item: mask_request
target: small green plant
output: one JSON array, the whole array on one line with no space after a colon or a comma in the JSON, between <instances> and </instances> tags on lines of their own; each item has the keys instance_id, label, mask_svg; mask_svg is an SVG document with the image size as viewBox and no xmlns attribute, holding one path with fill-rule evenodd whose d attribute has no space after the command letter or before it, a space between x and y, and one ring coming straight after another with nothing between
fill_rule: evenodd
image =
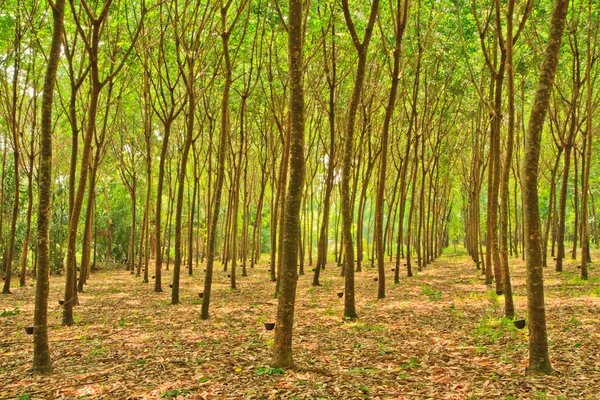
<instances>
[{"instance_id":1,"label":"small green plant","mask_svg":"<svg viewBox=\"0 0 600 400\"><path fill-rule=\"evenodd\" d=\"M548 399L547 394L541 391L537 391L534 398L537 400L546 400Z\"/></svg>"},{"instance_id":2,"label":"small green plant","mask_svg":"<svg viewBox=\"0 0 600 400\"><path fill-rule=\"evenodd\" d=\"M125 327L125 320L123 316L120 318L119 325L121 327Z\"/></svg>"},{"instance_id":3,"label":"small green plant","mask_svg":"<svg viewBox=\"0 0 600 400\"><path fill-rule=\"evenodd\" d=\"M388 354L393 353L393 350L389 348L388 348L382 343L378 343L377 345L381 355L385 355Z\"/></svg>"},{"instance_id":4,"label":"small green plant","mask_svg":"<svg viewBox=\"0 0 600 400\"><path fill-rule=\"evenodd\" d=\"M263 314L257 317L257 322L260 324L262 324L267 321L268 316L267 314Z\"/></svg>"},{"instance_id":5,"label":"small green plant","mask_svg":"<svg viewBox=\"0 0 600 400\"><path fill-rule=\"evenodd\" d=\"M438 290L433 288L426 284L423 284L421 294L426 295L429 299L431 301L439 301L443 298L441 298L442 293Z\"/></svg>"},{"instance_id":6,"label":"small green plant","mask_svg":"<svg viewBox=\"0 0 600 400\"><path fill-rule=\"evenodd\" d=\"M400 368L405 369L416 369L420 368L420 364L418 363L417 359L413 357L414 358L410 358L409 362L400 365Z\"/></svg>"},{"instance_id":7,"label":"small green plant","mask_svg":"<svg viewBox=\"0 0 600 400\"><path fill-rule=\"evenodd\" d=\"M7 317L19 315L21 312L18 307L13 310L4 309L0 317ZM28 394L27 396L29 396Z\"/></svg>"},{"instance_id":8,"label":"small green plant","mask_svg":"<svg viewBox=\"0 0 600 400\"><path fill-rule=\"evenodd\" d=\"M361 383L361 384L358 385L358 389L364 393L366 394L370 393L371 390L369 386L366 385Z\"/></svg>"},{"instance_id":9,"label":"small green plant","mask_svg":"<svg viewBox=\"0 0 600 400\"><path fill-rule=\"evenodd\" d=\"M93 356L103 356L107 354L108 352L108 350L106 348L102 347L96 347L90 351L90 355Z\"/></svg>"},{"instance_id":10,"label":"small green plant","mask_svg":"<svg viewBox=\"0 0 600 400\"><path fill-rule=\"evenodd\" d=\"M352 369L346 372L349 374L357 374L368 373L372 373L374 374L380 372L376 369L370 369L362 368L358 368L356 369Z\"/></svg>"},{"instance_id":11,"label":"small green plant","mask_svg":"<svg viewBox=\"0 0 600 400\"><path fill-rule=\"evenodd\" d=\"M333 309L332 307L328 307L324 312L324 315L327 316L335 316L337 314Z\"/></svg>"},{"instance_id":12,"label":"small green plant","mask_svg":"<svg viewBox=\"0 0 600 400\"><path fill-rule=\"evenodd\" d=\"M491 305L495 306L493 307L498 307L499 305L499 295L493 289L489 289L487 292L487 298Z\"/></svg>"},{"instance_id":13,"label":"small green plant","mask_svg":"<svg viewBox=\"0 0 600 400\"><path fill-rule=\"evenodd\" d=\"M255 370L257 375L274 375L285 374L285 372L283 369L279 368L264 367L260 367Z\"/></svg>"},{"instance_id":14,"label":"small green plant","mask_svg":"<svg viewBox=\"0 0 600 400\"><path fill-rule=\"evenodd\" d=\"M482 318L479 324L473 333L473 336L480 341L480 344L485 343L496 343L498 339L506 333L517 335L519 331L517 329L514 325L512 319L506 318L499 319L487 315L486 317Z\"/></svg>"},{"instance_id":15,"label":"small green plant","mask_svg":"<svg viewBox=\"0 0 600 400\"><path fill-rule=\"evenodd\" d=\"M18 396L15 398L18 400L29 400L31 399L31 395L29 394L26 394Z\"/></svg>"},{"instance_id":16,"label":"small green plant","mask_svg":"<svg viewBox=\"0 0 600 400\"><path fill-rule=\"evenodd\" d=\"M182 394L188 394L191 392L188 389L182 390L173 389L163 393L160 396L160 398L165 398L169 399L174 398Z\"/></svg>"}]
</instances>

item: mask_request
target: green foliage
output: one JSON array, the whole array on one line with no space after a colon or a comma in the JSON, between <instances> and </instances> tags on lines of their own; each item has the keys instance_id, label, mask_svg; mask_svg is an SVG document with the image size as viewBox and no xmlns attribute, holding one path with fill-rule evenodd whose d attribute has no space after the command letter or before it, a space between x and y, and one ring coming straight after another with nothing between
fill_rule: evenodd
<instances>
[{"instance_id":1,"label":"green foliage","mask_svg":"<svg viewBox=\"0 0 600 400\"><path fill-rule=\"evenodd\" d=\"M256 375L276 375L285 374L285 370L281 368L262 367L258 367L255 371Z\"/></svg>"},{"instance_id":2,"label":"green foliage","mask_svg":"<svg viewBox=\"0 0 600 400\"><path fill-rule=\"evenodd\" d=\"M432 301L439 301L442 299L441 294L442 296L441 291L438 290L433 288L426 284L425 283L422 287L421 295L425 295Z\"/></svg>"},{"instance_id":3,"label":"green foliage","mask_svg":"<svg viewBox=\"0 0 600 400\"><path fill-rule=\"evenodd\" d=\"M481 319L475 330L472 333L473 337L478 340L480 344L496 343L498 339L505 335L515 335L519 334L519 330L514 326L512 318L500 318L500 319L488 316Z\"/></svg>"},{"instance_id":4,"label":"green foliage","mask_svg":"<svg viewBox=\"0 0 600 400\"><path fill-rule=\"evenodd\" d=\"M177 396L191 393L192 392L188 389L180 390L177 389L173 389L168 391L161 394L159 398L164 398L171 399L177 397Z\"/></svg>"},{"instance_id":5,"label":"green foliage","mask_svg":"<svg viewBox=\"0 0 600 400\"><path fill-rule=\"evenodd\" d=\"M377 369L361 368L355 368L357 369L352 369L347 371L348 374L361 374L365 373L370 374L375 374L379 372Z\"/></svg>"},{"instance_id":6,"label":"green foliage","mask_svg":"<svg viewBox=\"0 0 600 400\"><path fill-rule=\"evenodd\" d=\"M369 394L371 391L370 387L362 383L361 382L358 386L358 389L364 393L367 394Z\"/></svg>"},{"instance_id":7,"label":"green foliage","mask_svg":"<svg viewBox=\"0 0 600 400\"><path fill-rule=\"evenodd\" d=\"M486 293L488 301L489 301L492 306L497 307L499 306L499 296L494 289L488 289Z\"/></svg>"},{"instance_id":8,"label":"green foliage","mask_svg":"<svg viewBox=\"0 0 600 400\"><path fill-rule=\"evenodd\" d=\"M400 368L405 369L418 369L421 367L416 358L412 357L411 357L408 363L404 363L400 365Z\"/></svg>"},{"instance_id":9,"label":"green foliage","mask_svg":"<svg viewBox=\"0 0 600 400\"><path fill-rule=\"evenodd\" d=\"M0 316L3 317L17 316L17 315L21 314L21 312L19 308L16 308L12 310L4 309Z\"/></svg>"}]
</instances>

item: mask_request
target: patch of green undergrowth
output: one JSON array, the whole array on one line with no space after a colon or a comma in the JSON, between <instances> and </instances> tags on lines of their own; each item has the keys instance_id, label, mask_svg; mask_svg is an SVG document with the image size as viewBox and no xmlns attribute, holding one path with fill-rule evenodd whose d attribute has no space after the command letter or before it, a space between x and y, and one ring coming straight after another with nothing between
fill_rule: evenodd
<instances>
[{"instance_id":1,"label":"patch of green undergrowth","mask_svg":"<svg viewBox=\"0 0 600 400\"><path fill-rule=\"evenodd\" d=\"M493 289L489 289L486 294L486 296L488 300L492 306L497 307L499 306L499 295Z\"/></svg>"},{"instance_id":2,"label":"patch of green undergrowth","mask_svg":"<svg viewBox=\"0 0 600 400\"><path fill-rule=\"evenodd\" d=\"M190 393L190 390L186 389L182 390L175 389L162 393L160 396L160 398L165 398L169 399L178 397L179 395L188 394Z\"/></svg>"},{"instance_id":3,"label":"patch of green undergrowth","mask_svg":"<svg viewBox=\"0 0 600 400\"><path fill-rule=\"evenodd\" d=\"M357 369L352 369L347 371L348 374L357 374L370 373L374 374L380 372L376 369L362 368L355 368Z\"/></svg>"},{"instance_id":4,"label":"patch of green undergrowth","mask_svg":"<svg viewBox=\"0 0 600 400\"><path fill-rule=\"evenodd\" d=\"M359 390L366 394L370 393L371 390L369 386L366 385L361 383L361 384L358 385L358 390Z\"/></svg>"},{"instance_id":5,"label":"patch of green undergrowth","mask_svg":"<svg viewBox=\"0 0 600 400\"><path fill-rule=\"evenodd\" d=\"M418 369L421 367L419 363L416 358L412 357L411 357L408 363L404 363L400 365L400 368L405 369Z\"/></svg>"},{"instance_id":6,"label":"patch of green undergrowth","mask_svg":"<svg viewBox=\"0 0 600 400\"><path fill-rule=\"evenodd\" d=\"M322 313L326 316L335 316L337 313L331 306L329 307Z\"/></svg>"},{"instance_id":7,"label":"patch of green undergrowth","mask_svg":"<svg viewBox=\"0 0 600 400\"><path fill-rule=\"evenodd\" d=\"M5 309L0 316L3 317L7 317L20 315L19 314L22 312L18 309L20 308L16 308L12 310Z\"/></svg>"},{"instance_id":8,"label":"patch of green undergrowth","mask_svg":"<svg viewBox=\"0 0 600 400\"><path fill-rule=\"evenodd\" d=\"M356 322L352 322L348 325L350 329L351 330L358 333L363 332L380 332L385 331L386 327L382 325L377 324L373 324L369 322L354 321Z\"/></svg>"},{"instance_id":9,"label":"patch of green undergrowth","mask_svg":"<svg viewBox=\"0 0 600 400\"><path fill-rule=\"evenodd\" d=\"M441 301L442 292L426 284L425 283L422 287L421 295L426 295L429 299L431 301Z\"/></svg>"},{"instance_id":10,"label":"patch of green undergrowth","mask_svg":"<svg viewBox=\"0 0 600 400\"><path fill-rule=\"evenodd\" d=\"M285 374L285 371L281 368L263 367L259 367L255 370L256 375L276 375Z\"/></svg>"},{"instance_id":11,"label":"patch of green undergrowth","mask_svg":"<svg viewBox=\"0 0 600 400\"><path fill-rule=\"evenodd\" d=\"M482 318L482 319L473 332L472 335L480 344L489 343L496 343L504 334L514 335L518 333L517 329L514 325L512 319L506 318L496 318L489 316Z\"/></svg>"}]
</instances>

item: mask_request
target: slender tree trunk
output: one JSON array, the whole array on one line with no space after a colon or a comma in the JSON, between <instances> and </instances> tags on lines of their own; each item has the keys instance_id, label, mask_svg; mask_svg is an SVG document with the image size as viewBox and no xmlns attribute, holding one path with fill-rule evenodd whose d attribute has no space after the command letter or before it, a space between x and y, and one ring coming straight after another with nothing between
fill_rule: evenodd
<instances>
[{"instance_id":1,"label":"slender tree trunk","mask_svg":"<svg viewBox=\"0 0 600 400\"><path fill-rule=\"evenodd\" d=\"M25 286L26 282L26 271L28 254L32 220L33 198L33 153L30 158L28 177L28 184L27 188L28 202L26 218L27 219L26 226L25 234L22 246L21 263L20 286Z\"/></svg>"},{"instance_id":2,"label":"slender tree trunk","mask_svg":"<svg viewBox=\"0 0 600 400\"><path fill-rule=\"evenodd\" d=\"M4 279L4 284L2 294L11 294L10 289L12 274L13 263L17 221L19 214L18 212L20 207L20 175L19 171L20 157L20 152L18 146L18 138L15 133L13 140L14 150L13 156L14 162L14 199L8 244L5 263L6 271Z\"/></svg>"},{"instance_id":3,"label":"slender tree trunk","mask_svg":"<svg viewBox=\"0 0 600 400\"><path fill-rule=\"evenodd\" d=\"M408 11L408 1L398 0L396 6L396 15L395 42L393 54L393 63L391 85L385 112L384 122L382 130L381 149L382 149L376 197L375 216L375 234L374 232L378 275L378 298L385 298L385 278L383 225L384 201L385 185L388 172L387 169L387 159L389 131L395 107L399 82L400 57L401 53L401 44Z\"/></svg>"},{"instance_id":4,"label":"slender tree trunk","mask_svg":"<svg viewBox=\"0 0 600 400\"><path fill-rule=\"evenodd\" d=\"M576 261L576 255L578 239L579 225L579 206L578 202L579 192L578 182L579 166L577 154L578 154L576 150L574 153L574 180L573 185L574 189L573 198L573 211L574 215L573 232L573 242L571 254L571 258ZM585 137L584 140L585 143Z\"/></svg>"},{"instance_id":5,"label":"slender tree trunk","mask_svg":"<svg viewBox=\"0 0 600 400\"><path fill-rule=\"evenodd\" d=\"M557 240L558 250L557 248L556 262L556 266L555 268L556 272L563 272L563 260L565 257L565 244L564 242L565 238L566 220L565 222L566 214L567 191L568 185L568 179L571 155L571 146L565 145L564 150L564 160L560 195L559 202L559 208Z\"/></svg>"},{"instance_id":6,"label":"slender tree trunk","mask_svg":"<svg viewBox=\"0 0 600 400\"><path fill-rule=\"evenodd\" d=\"M48 304L50 263L49 242L52 189L52 107L55 83L61 51L65 0L56 0L52 8L53 20L53 32L51 45L48 54L48 59L43 91L40 143L40 162L38 172L38 197L37 234L37 276L34 315L34 340L33 369L35 373L47 374L52 372L52 365L49 348L47 329L47 312Z\"/></svg>"},{"instance_id":7,"label":"slender tree trunk","mask_svg":"<svg viewBox=\"0 0 600 400\"><path fill-rule=\"evenodd\" d=\"M192 191L192 200L190 206L189 226L188 239L188 257L187 261L188 275L193 277L193 260L194 238L195 231L194 228L196 204L196 199L198 194L199 188L199 181L200 177L195 172L194 177L194 183ZM194 155L194 171L198 170L197 169L197 159ZM200 249L196 248L196 257ZM195 235L199 235L198 231Z\"/></svg>"},{"instance_id":8,"label":"slender tree trunk","mask_svg":"<svg viewBox=\"0 0 600 400\"><path fill-rule=\"evenodd\" d=\"M334 181L335 157L335 131L336 127L335 122L336 113L335 106L335 92L337 77L336 46L335 35L335 24L331 24L331 67L330 72L331 76L328 75L328 87L329 91L328 106L329 148L327 156L327 175L325 185L325 195L323 203L323 215L319 234L317 254L317 262L315 268L312 285L315 286L320 286L319 280L321 269L325 268L327 261L329 219Z\"/></svg>"},{"instance_id":9,"label":"slender tree trunk","mask_svg":"<svg viewBox=\"0 0 600 400\"><path fill-rule=\"evenodd\" d=\"M589 0L588 5L587 55L586 68L586 87L587 91L586 108L586 136L584 136L583 163L582 186L582 223L581 244L582 248L581 265L581 278L587 280L588 278L588 265L591 261L590 256L589 224L588 211L589 182L592 156L593 134L592 84L592 50L591 46L592 38L592 0Z\"/></svg>"},{"instance_id":10,"label":"slender tree trunk","mask_svg":"<svg viewBox=\"0 0 600 400\"><path fill-rule=\"evenodd\" d=\"M217 175L214 190L213 204L208 241L206 273L204 284L204 291L201 312L201 319L206 321L209 317L209 311L213 272L215 250L216 246L216 232L218 224L223 184L225 176L225 161L230 128L229 113L230 92L232 83L232 66L229 51L229 38L232 30L226 30L226 19L228 7L221 9L222 29L221 37L223 45L224 70L225 78L221 106L221 126L217 164Z\"/></svg>"},{"instance_id":11,"label":"slender tree trunk","mask_svg":"<svg viewBox=\"0 0 600 400\"><path fill-rule=\"evenodd\" d=\"M302 36L303 14L302 0L289 0L288 39L289 72L290 88L289 106L290 110L290 173L288 191L286 198L286 206L284 230L283 261L281 266L280 285L280 292L276 324L277 328L274 341L274 353L271 363L272 367L288 367L292 365L292 336L296 289L298 276L297 268L298 252L300 237L300 214L305 171L304 158L304 113Z\"/></svg>"},{"instance_id":12,"label":"slender tree trunk","mask_svg":"<svg viewBox=\"0 0 600 400\"><path fill-rule=\"evenodd\" d=\"M179 303L179 297L180 275L182 260L182 232L183 220L182 216L185 180L187 169L187 161L192 143L194 124L196 102L195 101L194 88L190 87L193 83L193 79L194 63L189 63L188 88L188 108L186 132L181 156L178 181L176 207L175 228L175 253L171 299L171 304L175 305ZM191 243L190 245L190 253L188 257L188 268L191 263ZM192 230L190 226L190 238Z\"/></svg>"},{"instance_id":13,"label":"slender tree trunk","mask_svg":"<svg viewBox=\"0 0 600 400\"><path fill-rule=\"evenodd\" d=\"M514 4L515 0L508 0L506 52L507 85L508 107L508 134L506 148L505 159L502 168L501 197L501 224L500 255L503 287L503 291L505 296L505 316L509 318L514 317L514 309L508 257L508 224L510 216L509 195L509 181L512 159L512 154L514 142L514 130L515 126L514 87L513 54L513 22Z\"/></svg>"},{"instance_id":14,"label":"slender tree trunk","mask_svg":"<svg viewBox=\"0 0 600 400\"><path fill-rule=\"evenodd\" d=\"M354 137L356 116L364 82L368 49L379 5L379 0L372 1L369 19L362 43L358 39L349 9L348 0L342 0L344 18L351 34L358 58L354 87L348 109L347 124L343 153L341 188L342 236L344 251L344 270L345 276L344 317L352 320L358 317L355 304L354 273L354 253L352 236L353 206L351 202L350 185L352 162L354 155Z\"/></svg>"},{"instance_id":15,"label":"slender tree trunk","mask_svg":"<svg viewBox=\"0 0 600 400\"><path fill-rule=\"evenodd\" d=\"M88 197L85 221L83 235L84 233L82 244L82 257L80 267L80 275L78 283L77 281L78 292L83 293L83 286L86 280L86 271L88 271L91 261L92 224L93 214L93 206L95 199L95 192L94 192L96 177L97 165L91 166L91 172L89 182ZM96 164L95 160L93 163Z\"/></svg>"},{"instance_id":16,"label":"slender tree trunk","mask_svg":"<svg viewBox=\"0 0 600 400\"><path fill-rule=\"evenodd\" d=\"M529 359L528 374L548 374L552 372L552 368L549 357L544 300L543 273L541 247L541 227L538 194L539 159L541 146L541 136L554 81L568 6L569 0L556 0L552 14L552 19L549 36L544 55L544 60L526 134L523 164L523 191L525 224L527 281L529 344Z\"/></svg>"}]
</instances>

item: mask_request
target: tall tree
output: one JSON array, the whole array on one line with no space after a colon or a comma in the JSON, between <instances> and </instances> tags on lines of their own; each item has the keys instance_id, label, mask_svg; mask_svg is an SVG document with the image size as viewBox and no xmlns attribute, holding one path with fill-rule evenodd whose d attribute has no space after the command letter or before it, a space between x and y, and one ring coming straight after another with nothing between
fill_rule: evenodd
<instances>
[{"instance_id":1,"label":"tall tree","mask_svg":"<svg viewBox=\"0 0 600 400\"><path fill-rule=\"evenodd\" d=\"M232 74L233 66L229 46L229 42L232 32L236 25L246 6L247 1L243 0L239 3L234 17L229 25L227 21L227 16L233 2L233 0L227 0L226 4L221 0L221 28L220 35L222 40L223 50L223 65L224 83L221 104L221 127L219 141L217 161L217 174L214 192L212 212L210 216L209 226L206 273L204 284L203 300L201 310L201 319L205 320L209 318L210 295L211 295L214 260L216 245L216 234L220 211L223 185L225 174L225 162L230 131L229 108L230 94L233 78Z\"/></svg>"},{"instance_id":2,"label":"tall tree","mask_svg":"<svg viewBox=\"0 0 600 400\"><path fill-rule=\"evenodd\" d=\"M280 279L281 279L276 324L277 328L274 344L274 353L271 363L271 367L288 367L292 365L292 337L298 270L297 271L298 252L301 234L300 223L300 214L305 170L304 147L304 106L303 73L303 0L289 0L288 39L289 84L290 90L289 99L290 121L290 152L289 179L286 198L283 250Z\"/></svg>"},{"instance_id":3,"label":"tall tree","mask_svg":"<svg viewBox=\"0 0 600 400\"><path fill-rule=\"evenodd\" d=\"M37 373L46 374L52 372L52 365L49 348L47 326L47 312L48 304L50 264L49 243L52 191L52 111L55 82L61 50L65 4L65 0L56 0L55 2L49 1L53 18L53 33L48 58L43 90L40 142L40 162L38 172L38 202L37 225L37 276L34 315L34 345L33 370Z\"/></svg>"},{"instance_id":4,"label":"tall tree","mask_svg":"<svg viewBox=\"0 0 600 400\"><path fill-rule=\"evenodd\" d=\"M395 7L390 7L394 30L394 36L395 40L392 53L393 57L391 69L391 85L382 129L381 148L382 152L381 157L376 198L375 223L375 242L377 258L378 276L378 298L385 298L385 278L383 224L384 202L385 183L387 178L387 163L388 141L390 126L394 112L397 96L398 87L400 78L400 66L401 44L406 24L409 6L409 0L397 0Z\"/></svg>"},{"instance_id":5,"label":"tall tree","mask_svg":"<svg viewBox=\"0 0 600 400\"><path fill-rule=\"evenodd\" d=\"M175 7L173 25L175 32L175 40L177 48L177 64L186 89L187 101L186 127L178 174L175 226L175 255L173 273L172 295L171 304L179 304L179 296L180 270L182 262L182 234L183 218L182 220L185 177L187 170L187 161L192 143L198 138L194 133L194 122L196 115L196 82L199 76L200 68L205 65L200 62L203 58L202 51L207 47L201 46L211 41L202 41L204 31L211 19L213 8L209 7L209 2L201 11L199 2L186 2L180 13L176 2ZM189 14L189 20L185 20L182 16Z\"/></svg>"},{"instance_id":6,"label":"tall tree","mask_svg":"<svg viewBox=\"0 0 600 400\"><path fill-rule=\"evenodd\" d=\"M553 9L549 35L544 54L544 59L526 133L523 163L523 195L527 281L529 345L529 374L547 374L552 372L552 366L549 359L544 296L541 237L542 239L538 192L539 162L542 132L556 72L568 7L569 0L556 0Z\"/></svg>"},{"instance_id":7,"label":"tall tree","mask_svg":"<svg viewBox=\"0 0 600 400\"><path fill-rule=\"evenodd\" d=\"M67 253L67 271L65 283L65 290L62 325L74 325L73 308L76 298L76 243L79 219L82 207L91 157L92 140L96 129L97 111L100 94L103 88L120 72L131 52L139 34L142 23L140 22L133 36L131 44L125 51L122 58L102 80L100 76L99 52L101 39L108 16L113 0L106 0L96 16L85 0L81 0L80 5L84 10L87 23L83 23L73 0L69 1L76 24L77 31L85 45L86 52L89 58L91 84L89 102L87 113L87 124L84 136L84 146L82 150L81 166L76 195L69 218ZM141 15L142 19L146 11L143 5L143 10ZM87 31L92 31L89 36Z\"/></svg>"},{"instance_id":8,"label":"tall tree","mask_svg":"<svg viewBox=\"0 0 600 400\"><path fill-rule=\"evenodd\" d=\"M593 124L592 74L592 1L589 0L588 7L587 52L586 71L586 87L587 91L586 108L586 135L584 136L583 157L582 192L582 203L581 207L582 213L581 245L582 249L581 262L581 279L588 279L588 265L591 261L590 254L589 228L588 211L589 184L592 154Z\"/></svg>"},{"instance_id":9,"label":"tall tree","mask_svg":"<svg viewBox=\"0 0 600 400\"><path fill-rule=\"evenodd\" d=\"M351 36L358 58L354 85L348 109L343 156L342 168L341 191L342 237L344 252L344 267L345 287L344 318L354 319L358 317L355 305L354 270L354 249L352 237L353 205L351 201L350 184L352 169L352 163L354 155L354 141L355 123L365 78L368 49L379 7L379 0L372 0L369 17L362 41L360 39L350 12L348 0L342 0L342 7L345 21Z\"/></svg>"}]
</instances>

